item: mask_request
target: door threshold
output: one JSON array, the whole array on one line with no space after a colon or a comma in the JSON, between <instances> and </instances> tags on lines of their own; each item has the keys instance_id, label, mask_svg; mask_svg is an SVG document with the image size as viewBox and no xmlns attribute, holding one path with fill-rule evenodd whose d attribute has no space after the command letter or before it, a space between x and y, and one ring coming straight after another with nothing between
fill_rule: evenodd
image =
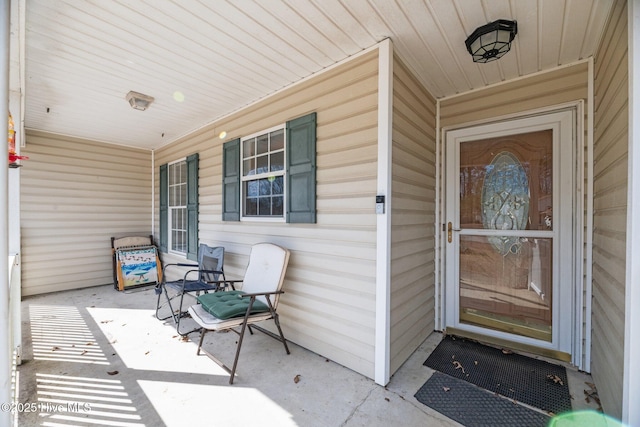
<instances>
[{"instance_id":1,"label":"door threshold","mask_svg":"<svg viewBox=\"0 0 640 427\"><path fill-rule=\"evenodd\" d=\"M557 350L548 349L526 344L488 336L452 327L447 327L443 333L447 335L453 335L474 340L483 343L485 343L504 348L522 351L529 353L546 357L564 362L571 363L571 354Z\"/></svg>"}]
</instances>

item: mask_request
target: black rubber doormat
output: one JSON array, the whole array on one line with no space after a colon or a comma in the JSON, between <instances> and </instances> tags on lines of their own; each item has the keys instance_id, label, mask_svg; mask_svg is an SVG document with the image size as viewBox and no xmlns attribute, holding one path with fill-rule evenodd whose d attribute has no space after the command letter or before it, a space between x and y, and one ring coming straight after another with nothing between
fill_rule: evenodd
<instances>
[{"instance_id":1,"label":"black rubber doormat","mask_svg":"<svg viewBox=\"0 0 640 427\"><path fill-rule=\"evenodd\" d=\"M424 365L453 377L461 379L516 401L525 403L549 413L557 414L572 410L565 367L480 344L474 341L446 335L425 362Z\"/></svg>"},{"instance_id":2,"label":"black rubber doormat","mask_svg":"<svg viewBox=\"0 0 640 427\"><path fill-rule=\"evenodd\" d=\"M467 427L512 427L516 426L537 427L546 427L551 417L527 407L515 404L511 401L487 391L467 382L436 371L419 390L415 395L417 400L435 410Z\"/></svg>"}]
</instances>

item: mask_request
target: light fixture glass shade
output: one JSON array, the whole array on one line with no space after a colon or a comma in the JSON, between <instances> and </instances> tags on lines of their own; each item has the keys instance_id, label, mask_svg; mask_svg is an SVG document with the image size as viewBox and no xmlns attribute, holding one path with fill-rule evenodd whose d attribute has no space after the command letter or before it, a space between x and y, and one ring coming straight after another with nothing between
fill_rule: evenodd
<instances>
[{"instance_id":1,"label":"light fixture glass shade","mask_svg":"<svg viewBox=\"0 0 640 427\"><path fill-rule=\"evenodd\" d=\"M497 20L478 28L466 39L465 44L469 52L473 57L474 62L484 63L499 59L507 53L510 49L511 43L517 33L517 21Z\"/></svg>"},{"instance_id":2,"label":"light fixture glass shade","mask_svg":"<svg viewBox=\"0 0 640 427\"><path fill-rule=\"evenodd\" d=\"M132 108L143 111L147 109L154 100L154 98L150 96L140 93L133 91L127 92L126 99Z\"/></svg>"}]
</instances>

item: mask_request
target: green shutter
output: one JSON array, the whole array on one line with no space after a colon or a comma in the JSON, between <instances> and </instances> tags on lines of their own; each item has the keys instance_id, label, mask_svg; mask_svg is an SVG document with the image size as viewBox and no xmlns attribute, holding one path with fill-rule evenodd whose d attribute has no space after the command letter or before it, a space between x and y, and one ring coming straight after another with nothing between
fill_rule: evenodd
<instances>
[{"instance_id":1,"label":"green shutter","mask_svg":"<svg viewBox=\"0 0 640 427\"><path fill-rule=\"evenodd\" d=\"M240 139L237 139L224 143L223 148L223 212L222 217L223 221L240 221Z\"/></svg>"},{"instance_id":2,"label":"green shutter","mask_svg":"<svg viewBox=\"0 0 640 427\"><path fill-rule=\"evenodd\" d=\"M286 156L287 160L287 223L316 223L316 112L307 115L290 121L286 123L287 146Z\"/></svg>"},{"instance_id":3,"label":"green shutter","mask_svg":"<svg viewBox=\"0 0 640 427\"><path fill-rule=\"evenodd\" d=\"M191 260L197 260L199 242L198 235L198 173L199 169L198 164L198 152L186 158L187 174L187 258Z\"/></svg>"},{"instance_id":4,"label":"green shutter","mask_svg":"<svg viewBox=\"0 0 640 427\"><path fill-rule=\"evenodd\" d=\"M159 197L160 203L159 222L160 220L159 229L159 244L161 252L168 252L168 200L168 164L164 164L160 166L159 174L160 182Z\"/></svg>"}]
</instances>

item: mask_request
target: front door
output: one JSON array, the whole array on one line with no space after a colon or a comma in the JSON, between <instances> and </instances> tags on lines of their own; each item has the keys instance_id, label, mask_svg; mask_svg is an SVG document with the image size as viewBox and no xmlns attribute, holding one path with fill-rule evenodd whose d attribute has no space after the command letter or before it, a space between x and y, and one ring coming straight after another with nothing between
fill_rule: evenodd
<instances>
[{"instance_id":1,"label":"front door","mask_svg":"<svg viewBox=\"0 0 640 427\"><path fill-rule=\"evenodd\" d=\"M445 321L447 327L556 352L571 354L574 305L574 241L573 230L575 178L574 159L574 111L568 110L547 114L453 130L446 133L446 262Z\"/></svg>"}]
</instances>

